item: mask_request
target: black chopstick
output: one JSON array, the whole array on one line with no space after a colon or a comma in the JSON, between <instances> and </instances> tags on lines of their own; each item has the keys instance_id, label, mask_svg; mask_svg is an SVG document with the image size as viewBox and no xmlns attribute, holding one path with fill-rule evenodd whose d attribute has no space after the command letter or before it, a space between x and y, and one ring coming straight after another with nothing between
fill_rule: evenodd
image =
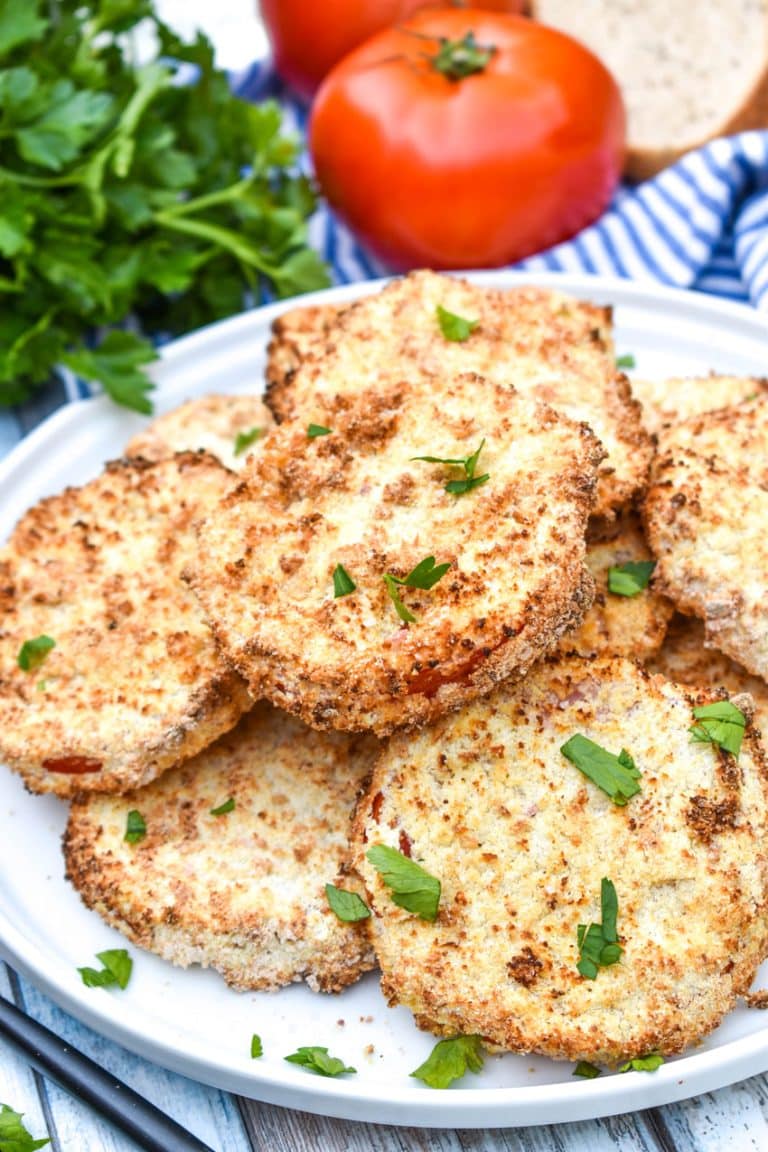
<instances>
[{"instance_id":1,"label":"black chopstick","mask_svg":"<svg viewBox=\"0 0 768 1152\"><path fill-rule=\"evenodd\" d=\"M212 1149L107 1071L5 999L0 996L0 1036L21 1052L31 1066L58 1084L73 1096L84 1101L149 1152L215 1152Z\"/></svg>"}]
</instances>

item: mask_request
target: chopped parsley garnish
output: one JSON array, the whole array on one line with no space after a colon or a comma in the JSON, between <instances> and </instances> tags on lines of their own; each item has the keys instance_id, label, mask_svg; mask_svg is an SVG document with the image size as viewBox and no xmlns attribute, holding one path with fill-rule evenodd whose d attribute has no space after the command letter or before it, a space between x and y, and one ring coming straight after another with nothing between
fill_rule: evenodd
<instances>
[{"instance_id":1,"label":"chopped parsley garnish","mask_svg":"<svg viewBox=\"0 0 768 1152\"><path fill-rule=\"evenodd\" d=\"M430 590L444 576L451 566L450 561L436 566L435 556L427 556L414 567L411 572L402 578L386 572L383 577L389 595L392 600L399 617L405 622L415 622L416 618L407 608L402 600L397 585L426 590Z\"/></svg>"},{"instance_id":2,"label":"chopped parsley garnish","mask_svg":"<svg viewBox=\"0 0 768 1152\"><path fill-rule=\"evenodd\" d=\"M355 1068L346 1066L340 1059L329 1055L327 1047L299 1047L296 1052L284 1058L287 1062L298 1064L319 1075L327 1077L337 1077L344 1074L352 1074L356 1072Z\"/></svg>"},{"instance_id":3,"label":"chopped parsley garnish","mask_svg":"<svg viewBox=\"0 0 768 1152\"><path fill-rule=\"evenodd\" d=\"M263 1048L261 1039L259 1035L254 1033L251 1039L250 1052L251 1058L257 1059L263 1055Z\"/></svg>"},{"instance_id":4,"label":"chopped parsley garnish","mask_svg":"<svg viewBox=\"0 0 768 1152\"><path fill-rule=\"evenodd\" d=\"M664 1062L664 1058L659 1053L651 1053L646 1056L633 1058L618 1068L621 1073L627 1072L632 1070L652 1072L657 1070Z\"/></svg>"},{"instance_id":5,"label":"chopped parsley garnish","mask_svg":"<svg viewBox=\"0 0 768 1152\"><path fill-rule=\"evenodd\" d=\"M98 970L90 967L77 968L86 987L108 987L116 985L122 989L126 988L131 976L133 962L126 949L115 949L97 953L96 958L102 962L102 969Z\"/></svg>"},{"instance_id":6,"label":"chopped parsley garnish","mask_svg":"<svg viewBox=\"0 0 768 1152\"><path fill-rule=\"evenodd\" d=\"M235 798L230 797L220 805L211 809L209 814L213 816L221 816L232 812L235 808Z\"/></svg>"},{"instance_id":7,"label":"chopped parsley garnish","mask_svg":"<svg viewBox=\"0 0 768 1152\"><path fill-rule=\"evenodd\" d=\"M307 437L311 439L324 436L331 434L332 429L313 423L309 423L307 430Z\"/></svg>"},{"instance_id":8,"label":"chopped parsley garnish","mask_svg":"<svg viewBox=\"0 0 768 1152\"><path fill-rule=\"evenodd\" d=\"M334 598L339 598L350 594L356 590L356 584L344 567L338 563L333 573Z\"/></svg>"},{"instance_id":9,"label":"chopped parsley garnish","mask_svg":"<svg viewBox=\"0 0 768 1152\"><path fill-rule=\"evenodd\" d=\"M636 361L634 355L630 353L621 355L616 358L616 367L623 369L632 369L636 367Z\"/></svg>"},{"instance_id":10,"label":"chopped parsley garnish","mask_svg":"<svg viewBox=\"0 0 768 1152\"><path fill-rule=\"evenodd\" d=\"M24 671L33 671L40 667L56 644L54 640L45 634L41 634L35 638L25 641L18 652L17 661L18 666Z\"/></svg>"},{"instance_id":11,"label":"chopped parsley garnish","mask_svg":"<svg viewBox=\"0 0 768 1152\"><path fill-rule=\"evenodd\" d=\"M582 1060L578 1062L572 1073L573 1076L577 1076L586 1079L593 1079L599 1077L601 1073L600 1069L590 1062Z\"/></svg>"},{"instance_id":12,"label":"chopped parsley garnish","mask_svg":"<svg viewBox=\"0 0 768 1152\"><path fill-rule=\"evenodd\" d=\"M465 342L471 334L479 325L479 320L470 320L446 310L442 305L438 305L436 309L437 319L443 336L448 340L454 342Z\"/></svg>"},{"instance_id":13,"label":"chopped parsley garnish","mask_svg":"<svg viewBox=\"0 0 768 1152\"><path fill-rule=\"evenodd\" d=\"M441 891L440 881L398 850L381 844L370 847L365 856L381 876L384 884L390 889L393 902L397 905L427 921L435 921L437 914Z\"/></svg>"},{"instance_id":14,"label":"chopped parsley garnish","mask_svg":"<svg viewBox=\"0 0 768 1152\"><path fill-rule=\"evenodd\" d=\"M579 951L578 971L585 978L594 980L597 976L599 967L611 966L619 961L623 950L618 943L617 925L618 903L614 885L609 879L603 878L601 882L601 924L578 925L577 936Z\"/></svg>"},{"instance_id":15,"label":"chopped parsley garnish","mask_svg":"<svg viewBox=\"0 0 768 1152\"><path fill-rule=\"evenodd\" d=\"M130 844L134 844L140 841L146 836L147 830L145 821L141 814L138 810L133 809L128 812L126 822L126 830L124 836L124 841Z\"/></svg>"},{"instance_id":16,"label":"chopped parsley garnish","mask_svg":"<svg viewBox=\"0 0 768 1152\"><path fill-rule=\"evenodd\" d=\"M629 562L616 566L610 567L608 571L608 589L612 594L628 597L634 597L647 588L656 564L655 560L645 561Z\"/></svg>"},{"instance_id":17,"label":"chopped parsley garnish","mask_svg":"<svg viewBox=\"0 0 768 1152\"><path fill-rule=\"evenodd\" d=\"M468 1070L477 1073L482 1070L484 1062L482 1053L481 1038L477 1035L461 1035L453 1038L443 1039L436 1044L426 1061L409 1075L421 1080L431 1088L440 1089L446 1088L454 1081L463 1077Z\"/></svg>"},{"instance_id":18,"label":"chopped parsley garnish","mask_svg":"<svg viewBox=\"0 0 768 1152\"><path fill-rule=\"evenodd\" d=\"M617 757L588 738L578 733L572 736L560 749L561 753L586 776L611 798L616 805L624 806L630 798L640 792L641 773L637 768L631 755L623 748Z\"/></svg>"},{"instance_id":19,"label":"chopped parsley garnish","mask_svg":"<svg viewBox=\"0 0 768 1152\"><path fill-rule=\"evenodd\" d=\"M455 495L461 495L486 482L490 478L488 472L480 476L475 475L479 457L485 444L485 437L472 455L461 458L441 458L434 456L418 456L410 458L413 460L457 466L463 468L465 475L463 479L449 481L445 486L445 491Z\"/></svg>"},{"instance_id":20,"label":"chopped parsley garnish","mask_svg":"<svg viewBox=\"0 0 768 1152\"><path fill-rule=\"evenodd\" d=\"M728 701L719 701L693 708L694 718L700 722L689 729L695 742L713 743L738 758L746 725L746 716L734 705Z\"/></svg>"},{"instance_id":21,"label":"chopped parsley garnish","mask_svg":"<svg viewBox=\"0 0 768 1152\"><path fill-rule=\"evenodd\" d=\"M248 430L238 433L235 439L234 446L234 455L237 456L243 453L249 447L264 435L264 428L255 426Z\"/></svg>"},{"instance_id":22,"label":"chopped parsley garnish","mask_svg":"<svg viewBox=\"0 0 768 1152\"><path fill-rule=\"evenodd\" d=\"M23 1114L17 1113L9 1106L3 1103L0 1107L0 1152L34 1152L50 1143L50 1138L34 1139L23 1123Z\"/></svg>"},{"instance_id":23,"label":"chopped parsley garnish","mask_svg":"<svg viewBox=\"0 0 768 1152\"><path fill-rule=\"evenodd\" d=\"M357 893L338 888L329 883L325 885L326 898L331 909L341 921L351 923L369 918L371 914L369 908Z\"/></svg>"}]
</instances>

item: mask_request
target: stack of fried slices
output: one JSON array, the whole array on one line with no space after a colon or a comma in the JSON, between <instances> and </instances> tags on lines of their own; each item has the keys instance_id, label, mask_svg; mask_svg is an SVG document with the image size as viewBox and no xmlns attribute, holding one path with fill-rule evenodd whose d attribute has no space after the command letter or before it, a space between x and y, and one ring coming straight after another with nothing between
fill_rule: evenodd
<instances>
[{"instance_id":1,"label":"stack of fried slices","mask_svg":"<svg viewBox=\"0 0 768 1152\"><path fill-rule=\"evenodd\" d=\"M532 286L502 291L419 271L351 304L289 310L273 325L266 398L207 396L157 420L92 482L41 501L25 515L0 555L0 754L31 789L72 799L65 843L66 873L87 904L138 944L177 964L213 966L234 988L273 989L304 978L313 989L337 992L376 965L389 1003L409 1006L418 1024L442 1037L473 1036L493 1048L606 1064L679 1052L711 1031L751 984L768 950L768 780L758 718L768 715L768 469L768 391L763 381L727 378L633 385L616 366L609 309Z\"/></svg>"}]
</instances>

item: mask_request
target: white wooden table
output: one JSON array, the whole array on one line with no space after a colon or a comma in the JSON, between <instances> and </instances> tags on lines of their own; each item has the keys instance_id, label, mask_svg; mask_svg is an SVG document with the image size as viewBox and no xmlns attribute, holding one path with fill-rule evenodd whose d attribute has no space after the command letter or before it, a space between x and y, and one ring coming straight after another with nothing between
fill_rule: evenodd
<instances>
[{"instance_id":1,"label":"white wooden table","mask_svg":"<svg viewBox=\"0 0 768 1152\"><path fill-rule=\"evenodd\" d=\"M768 1152L768 1077L762 1074L740 1084L678 1104L602 1120L522 1129L466 1130L459 1131L389 1127L334 1120L281 1109L237 1097L197 1083L148 1063L75 1021L24 980L0 963L0 992L161 1108L218 1152L438 1152L696 1152ZM35 1137L50 1136L52 1152L134 1152L135 1144L98 1118L90 1109L32 1070L0 1039L0 1101L25 1114L25 1123ZM199 23L216 42L220 63L234 70L244 66L263 50L264 39L251 0L216 0L215 4L193 0L158 0L162 15L186 33ZM20 433L6 422L0 429L0 454L7 450Z\"/></svg>"}]
</instances>

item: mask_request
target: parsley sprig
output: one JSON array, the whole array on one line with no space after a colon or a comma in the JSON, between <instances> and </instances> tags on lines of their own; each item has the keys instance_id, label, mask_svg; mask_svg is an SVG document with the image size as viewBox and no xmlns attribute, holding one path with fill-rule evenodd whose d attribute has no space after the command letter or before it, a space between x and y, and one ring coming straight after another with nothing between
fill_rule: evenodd
<instances>
[{"instance_id":1,"label":"parsley sprig","mask_svg":"<svg viewBox=\"0 0 768 1152\"><path fill-rule=\"evenodd\" d=\"M233 454L236 458L244 452L264 435L264 428L260 426L254 426L249 429L237 433L234 443Z\"/></svg>"},{"instance_id":2,"label":"parsley sprig","mask_svg":"<svg viewBox=\"0 0 768 1152\"><path fill-rule=\"evenodd\" d=\"M579 951L578 971L585 978L594 980L597 976L599 967L611 966L620 960L623 950L618 943L617 923L618 905L615 887L611 880L603 878L601 882L601 922L587 925L578 925L577 940Z\"/></svg>"},{"instance_id":3,"label":"parsley sprig","mask_svg":"<svg viewBox=\"0 0 768 1152\"><path fill-rule=\"evenodd\" d=\"M50 1138L34 1139L29 1132L23 1122L23 1114L19 1113L3 1102L0 1106L0 1152L34 1152L50 1143Z\"/></svg>"},{"instance_id":4,"label":"parsley sprig","mask_svg":"<svg viewBox=\"0 0 768 1152\"><path fill-rule=\"evenodd\" d=\"M356 1069L345 1065L341 1059L329 1055L327 1047L311 1046L298 1047L296 1052L283 1058L288 1062L303 1066L309 1071L325 1077L337 1077L344 1074L354 1074Z\"/></svg>"},{"instance_id":5,"label":"parsley sprig","mask_svg":"<svg viewBox=\"0 0 768 1152\"><path fill-rule=\"evenodd\" d=\"M730 702L723 700L693 708L693 717L700 722L689 729L694 742L712 743L738 758L746 726L746 717L743 712Z\"/></svg>"},{"instance_id":6,"label":"parsley sprig","mask_svg":"<svg viewBox=\"0 0 768 1152\"><path fill-rule=\"evenodd\" d=\"M404 577L399 577L389 573L383 574L383 579L398 616L406 623L414 623L417 619L410 611L403 602L397 585L425 590L430 590L444 576L451 566L449 561L437 566L434 556L427 556L421 561Z\"/></svg>"},{"instance_id":7,"label":"parsley sprig","mask_svg":"<svg viewBox=\"0 0 768 1152\"><path fill-rule=\"evenodd\" d=\"M608 589L612 594L632 598L648 587L649 582L656 565L654 560L648 561L630 561L609 568L607 581Z\"/></svg>"},{"instance_id":8,"label":"parsley sprig","mask_svg":"<svg viewBox=\"0 0 768 1152\"><path fill-rule=\"evenodd\" d=\"M125 989L131 977L133 961L126 949L112 949L96 954L96 958L101 961L102 969L87 967L77 968L83 982L87 987L109 987L117 985L120 989Z\"/></svg>"},{"instance_id":9,"label":"parsley sprig","mask_svg":"<svg viewBox=\"0 0 768 1152\"><path fill-rule=\"evenodd\" d=\"M490 477L488 472L477 477L475 474L480 455L486 441L484 437L475 452L468 456L460 458L442 458L428 455L412 457L411 460L442 464L461 467L464 471L464 478L450 481L444 486L446 491L454 495L461 495L487 482Z\"/></svg>"},{"instance_id":10,"label":"parsley sprig","mask_svg":"<svg viewBox=\"0 0 768 1152\"><path fill-rule=\"evenodd\" d=\"M388 846L379 844L371 847L366 853L366 857L380 875L384 883L390 890L393 902L397 905L427 921L435 921L437 915L441 891L441 883L418 864L399 851Z\"/></svg>"},{"instance_id":11,"label":"parsley sprig","mask_svg":"<svg viewBox=\"0 0 768 1152\"><path fill-rule=\"evenodd\" d=\"M328 882L325 886L325 893L329 906L339 920L348 923L353 923L370 918L371 914L370 910L363 900L357 893L338 888Z\"/></svg>"},{"instance_id":12,"label":"parsley sprig","mask_svg":"<svg viewBox=\"0 0 768 1152\"><path fill-rule=\"evenodd\" d=\"M626 749L622 749L617 757L580 733L575 733L560 749L561 753L586 776L611 798L617 806L624 806L630 798L641 791L639 782L641 775L632 757Z\"/></svg>"},{"instance_id":13,"label":"parsley sprig","mask_svg":"<svg viewBox=\"0 0 768 1152\"><path fill-rule=\"evenodd\" d=\"M126 822L126 829L123 837L124 841L130 844L135 844L144 839L147 833L146 823L141 813L137 809L132 809L127 813Z\"/></svg>"},{"instance_id":14,"label":"parsley sprig","mask_svg":"<svg viewBox=\"0 0 768 1152\"><path fill-rule=\"evenodd\" d=\"M444 308L441 304L436 307L436 315L443 337L452 342L465 342L471 334L479 325L479 320L469 320Z\"/></svg>"},{"instance_id":15,"label":"parsley sprig","mask_svg":"<svg viewBox=\"0 0 768 1152\"><path fill-rule=\"evenodd\" d=\"M56 645L55 640L44 634L23 642L17 656L17 665L24 671L33 671L39 668Z\"/></svg>"},{"instance_id":16,"label":"parsley sprig","mask_svg":"<svg viewBox=\"0 0 768 1152\"><path fill-rule=\"evenodd\" d=\"M420 1080L435 1089L445 1089L454 1081L463 1077L468 1070L478 1074L482 1070L484 1063L481 1040L478 1035L462 1035L441 1040L435 1045L427 1060L409 1075Z\"/></svg>"},{"instance_id":17,"label":"parsley sprig","mask_svg":"<svg viewBox=\"0 0 768 1152\"><path fill-rule=\"evenodd\" d=\"M200 33L187 42L157 17L150 0L10 0L0 6L0 205L0 292L0 405L20 402L60 364L100 385L116 402L145 413L151 410L151 383L145 368L156 355L148 338L120 327L130 315L143 334L179 334L242 310L246 294L259 301L267 288L284 297L329 283L321 258L307 246L305 222L315 204L313 188L297 170L298 141L281 133L281 111L273 101L254 106L233 96L226 73L216 68L211 43ZM157 46L156 58L137 66L130 51L131 33L141 23L151 26Z\"/></svg>"}]
</instances>

